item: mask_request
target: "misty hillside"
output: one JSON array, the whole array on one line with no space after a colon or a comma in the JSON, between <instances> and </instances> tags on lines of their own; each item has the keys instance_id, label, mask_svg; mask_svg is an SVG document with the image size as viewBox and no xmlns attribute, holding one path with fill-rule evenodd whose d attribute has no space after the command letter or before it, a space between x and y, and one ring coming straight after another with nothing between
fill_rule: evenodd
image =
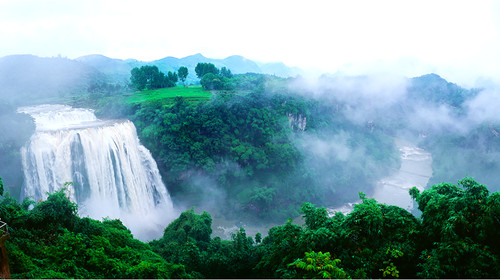
<instances>
[{"instance_id":1,"label":"misty hillside","mask_svg":"<svg viewBox=\"0 0 500 280\"><path fill-rule=\"evenodd\" d=\"M411 80L411 84L408 90L408 94L412 97L416 99L429 101L440 104L446 104L457 107L461 105L466 98L470 98L476 94L476 90L469 91L453 83L447 81L438 75L433 73L413 78Z\"/></svg>"},{"instance_id":2,"label":"misty hillside","mask_svg":"<svg viewBox=\"0 0 500 280\"><path fill-rule=\"evenodd\" d=\"M8 255L14 278L231 278L311 278L315 276L301 271L301 263L317 257L333 263L317 267L335 267L339 278L381 278L389 276L407 278L493 278L499 275L497 240L500 196L469 177L452 184L431 185L471 176L487 184L492 191L498 190L500 159L500 127L494 91L465 89L434 74L412 77L323 75L313 82L301 76L290 78L254 73L222 77L221 88L207 88L206 84L138 90L113 84L127 81L131 68L148 64L142 61L113 59L100 55L91 55L75 59L13 56L0 59L1 78L0 123L4 133L0 135L0 175L6 195L0 201L0 216L12 229ZM106 217L89 178L103 178L105 186L112 186L123 177L135 178L141 169L155 176L155 196L132 195L145 183L123 189L125 207L140 202L140 209L165 202L172 208L156 208L141 217L135 209L119 219L79 217L90 210ZM100 119L83 129L64 126L52 131L35 131L34 123L55 122L51 118L15 113L19 103L68 103L75 107L92 108ZM235 73L247 71L283 71L290 69L280 63L259 64L238 55L215 61L199 54L183 58L168 57L153 62L166 73L187 65L192 76L197 62L212 62ZM46 200L35 197L47 185L36 176L40 170L54 179L68 173L76 194L74 202L61 191L49 195ZM55 108L63 105L41 105L65 120L85 120L92 111L80 108L67 116ZM130 157L138 167L126 170L128 156L137 151L139 141L153 162ZM354 203L351 212L331 217L329 212ZM113 166L96 176L84 163L90 166ZM152 224L158 231L146 237L141 230ZM412 204L398 205L403 199L396 192L402 192ZM71 164L56 165L71 157ZM96 156L119 155L107 160ZM302 215L304 222L300 225L294 224ZM419 219L414 206L418 205L421 215ZM113 210L124 210L119 202ZM453 230L450 236L440 234Z\"/></svg>"},{"instance_id":3,"label":"misty hillside","mask_svg":"<svg viewBox=\"0 0 500 280\"><path fill-rule=\"evenodd\" d=\"M219 68L224 67L231 69L232 73L237 74L250 72L255 73L262 73L286 77L298 74L300 70L296 68L291 68L281 63L257 63L244 57L235 55L222 59L207 58L200 54L193 55L182 58L168 57L149 62L145 62L132 59L123 60L110 58L99 54L94 54L72 59L57 57L39 57L32 55L13 55L0 58L0 98L10 103L19 104L29 103L36 99L50 98L77 95L87 93L91 85L104 83L117 84L124 86L130 82L130 71L135 67L140 67L146 65L155 65L164 73L170 71L175 72L179 67L184 66L190 71L186 81L187 84L199 82L194 70L197 64L202 62L215 64Z\"/></svg>"},{"instance_id":4,"label":"misty hillside","mask_svg":"<svg viewBox=\"0 0 500 280\"><path fill-rule=\"evenodd\" d=\"M96 69L87 65L74 60L59 57L47 58L43 58L31 55L12 55L0 58L0 98L16 104L24 103L38 99L49 97L58 97L76 94L85 93L90 83L105 80L105 76Z\"/></svg>"},{"instance_id":5,"label":"misty hillside","mask_svg":"<svg viewBox=\"0 0 500 280\"><path fill-rule=\"evenodd\" d=\"M128 82L130 77L130 72L133 67L126 61L118 59L114 59L98 54L94 54L80 57L75 60L81 63L94 68L98 70L107 76L111 80L120 83Z\"/></svg>"}]
</instances>

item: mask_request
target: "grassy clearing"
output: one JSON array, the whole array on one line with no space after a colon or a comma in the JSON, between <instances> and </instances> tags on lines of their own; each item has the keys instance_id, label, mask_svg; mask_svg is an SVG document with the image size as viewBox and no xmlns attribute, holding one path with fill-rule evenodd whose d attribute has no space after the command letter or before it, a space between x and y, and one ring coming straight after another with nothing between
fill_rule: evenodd
<instances>
[{"instance_id":1,"label":"grassy clearing","mask_svg":"<svg viewBox=\"0 0 500 280\"><path fill-rule=\"evenodd\" d=\"M163 103L168 104L173 103L175 97L180 96L185 98L189 101L194 102L204 101L209 100L212 95L211 91L204 91L201 86L191 86L187 87L181 86L177 86L175 87L141 91L127 94L123 95L127 97L127 103L133 103L135 104L150 101L156 101L161 100Z\"/></svg>"}]
</instances>

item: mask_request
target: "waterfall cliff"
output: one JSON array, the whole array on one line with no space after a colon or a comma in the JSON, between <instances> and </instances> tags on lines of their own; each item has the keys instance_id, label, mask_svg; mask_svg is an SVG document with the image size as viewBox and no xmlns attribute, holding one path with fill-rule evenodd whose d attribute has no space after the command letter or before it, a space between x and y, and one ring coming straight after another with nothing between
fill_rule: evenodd
<instances>
[{"instance_id":1,"label":"waterfall cliff","mask_svg":"<svg viewBox=\"0 0 500 280\"><path fill-rule=\"evenodd\" d=\"M29 142L21 149L25 179L22 196L31 196L36 199L45 199L48 193L61 189L67 181L73 183L66 186L71 199L79 204L79 215L95 218L109 217L122 219L126 225L127 217L132 216L136 218L147 217L160 209L166 215L173 210L172 202L165 186L162 182L157 166L149 151L139 143L134 124L127 120L110 120L106 121L97 119L91 110L74 108L63 105L42 105L30 107L22 107L17 111L31 115L36 122L36 130Z\"/></svg>"}]
</instances>

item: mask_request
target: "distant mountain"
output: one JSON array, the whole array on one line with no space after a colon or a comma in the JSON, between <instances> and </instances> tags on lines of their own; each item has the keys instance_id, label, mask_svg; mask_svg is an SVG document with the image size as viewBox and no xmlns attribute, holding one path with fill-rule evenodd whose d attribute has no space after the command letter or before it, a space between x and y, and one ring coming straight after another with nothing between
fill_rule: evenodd
<instances>
[{"instance_id":1,"label":"distant mountain","mask_svg":"<svg viewBox=\"0 0 500 280\"><path fill-rule=\"evenodd\" d=\"M77 94L87 91L89 84L98 81L106 81L106 76L95 68L83 63L73 60L59 57L47 58L43 58L31 55L12 55L0 58L0 99L14 104L25 104L31 102L36 99Z\"/></svg>"},{"instance_id":2,"label":"distant mountain","mask_svg":"<svg viewBox=\"0 0 500 280\"><path fill-rule=\"evenodd\" d=\"M264 73L274 75L282 77L291 77L299 75L303 73L303 72L300 68L296 67L289 67L284 64L285 63L279 62L273 62L271 63L258 63L259 66L263 74Z\"/></svg>"},{"instance_id":3,"label":"distant mountain","mask_svg":"<svg viewBox=\"0 0 500 280\"><path fill-rule=\"evenodd\" d=\"M92 55L88 55L77 58L75 60L82 63L92 67L106 75L112 80L120 83L123 82L123 83L127 82L130 77L130 70L134 67L130 67L136 62L133 60L129 60L129 62L122 60L118 59L114 59L98 54L94 54Z\"/></svg>"},{"instance_id":4,"label":"distant mountain","mask_svg":"<svg viewBox=\"0 0 500 280\"><path fill-rule=\"evenodd\" d=\"M447 104L452 106L459 107L466 99L471 97L478 93L478 89L467 90L453 83L449 82L438 75L433 73L415 77L410 79L410 83L408 89L407 88L409 97L420 100L431 101L438 104Z\"/></svg>"},{"instance_id":5,"label":"distant mountain","mask_svg":"<svg viewBox=\"0 0 500 280\"><path fill-rule=\"evenodd\" d=\"M219 68L225 67L231 70L233 74L254 73L258 73L269 74L283 77L294 76L302 72L297 68L291 68L282 63L257 63L242 56L236 55L230 56L224 59L218 59L208 58L199 53L182 58L178 58L170 56L160 59L148 62L140 61L132 59L124 60L110 58L100 55L89 55L80 57L75 60L88 65L100 71L108 76L113 81L119 83L129 79L132 68L147 65L155 65L164 73L177 71L179 67L184 66L188 68L189 74L187 80L187 84L199 81L195 74L195 68L198 63L211 63Z\"/></svg>"}]
</instances>

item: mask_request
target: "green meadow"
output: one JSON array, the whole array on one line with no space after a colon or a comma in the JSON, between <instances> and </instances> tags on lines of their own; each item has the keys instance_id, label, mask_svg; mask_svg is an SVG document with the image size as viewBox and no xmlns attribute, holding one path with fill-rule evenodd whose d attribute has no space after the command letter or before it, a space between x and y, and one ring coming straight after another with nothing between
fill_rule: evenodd
<instances>
[{"instance_id":1,"label":"green meadow","mask_svg":"<svg viewBox=\"0 0 500 280\"><path fill-rule=\"evenodd\" d=\"M127 103L131 103L135 104L150 101L155 101L162 100L166 104L173 103L174 98L179 96L183 97L192 102L209 100L212 94L210 91L203 90L201 86L190 86L186 87L182 86L175 86L177 87L164 88L151 90L147 90L126 94L127 99Z\"/></svg>"}]
</instances>

